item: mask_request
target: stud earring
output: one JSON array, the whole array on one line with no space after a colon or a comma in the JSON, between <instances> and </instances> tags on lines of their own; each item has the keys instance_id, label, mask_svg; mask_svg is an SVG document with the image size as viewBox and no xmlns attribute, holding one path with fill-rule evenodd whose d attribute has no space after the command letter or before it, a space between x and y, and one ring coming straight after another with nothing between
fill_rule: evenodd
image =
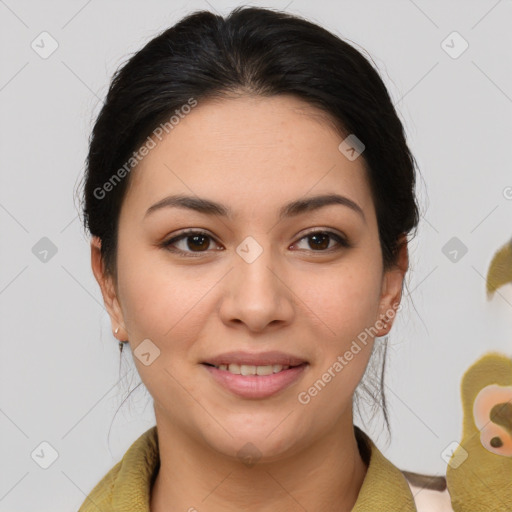
<instances>
[{"instance_id":1,"label":"stud earring","mask_svg":"<svg viewBox=\"0 0 512 512\"><path fill-rule=\"evenodd\" d=\"M120 340L119 341L119 349L121 353L122 353L124 346L125 342ZM117 327L114 332L117 335L119 331L119 327Z\"/></svg>"}]
</instances>

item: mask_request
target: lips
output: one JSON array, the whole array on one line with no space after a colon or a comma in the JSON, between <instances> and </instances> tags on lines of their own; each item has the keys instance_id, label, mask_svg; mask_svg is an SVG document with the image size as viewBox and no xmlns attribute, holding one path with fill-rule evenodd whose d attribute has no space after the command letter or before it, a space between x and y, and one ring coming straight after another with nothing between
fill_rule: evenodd
<instances>
[{"instance_id":1,"label":"lips","mask_svg":"<svg viewBox=\"0 0 512 512\"><path fill-rule=\"evenodd\" d=\"M283 369L275 373L264 375L245 375L233 373L206 363L202 365L215 382L232 394L245 399L263 399L268 398L276 394L297 383L303 376L309 364L305 363L285 369L279 365L276 366ZM257 368L271 368L268 366L260 366Z\"/></svg>"},{"instance_id":2,"label":"lips","mask_svg":"<svg viewBox=\"0 0 512 512\"><path fill-rule=\"evenodd\" d=\"M233 364L249 366L260 366L277 365L293 367L308 363L305 359L297 356L277 351L273 351L258 353L254 353L239 351L233 351L208 358L201 363L217 367L221 365L228 365Z\"/></svg>"}]
</instances>

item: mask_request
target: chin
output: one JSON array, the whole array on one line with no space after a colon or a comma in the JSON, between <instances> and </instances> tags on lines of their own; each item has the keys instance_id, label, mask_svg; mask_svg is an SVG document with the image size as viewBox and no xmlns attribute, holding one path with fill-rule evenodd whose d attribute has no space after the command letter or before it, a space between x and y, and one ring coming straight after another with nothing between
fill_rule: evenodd
<instances>
[{"instance_id":1,"label":"chin","mask_svg":"<svg viewBox=\"0 0 512 512\"><path fill-rule=\"evenodd\" d=\"M300 446L304 444L301 434L304 425L296 425L291 417L284 420L286 414L260 416L257 412L247 415L241 415L236 420L232 416L229 420L218 418L219 422L226 428L227 432L221 427L212 430L211 424L205 426L203 433L203 439L211 449L228 457L237 459L249 467L258 462L271 462L285 458L300 450Z\"/></svg>"}]
</instances>

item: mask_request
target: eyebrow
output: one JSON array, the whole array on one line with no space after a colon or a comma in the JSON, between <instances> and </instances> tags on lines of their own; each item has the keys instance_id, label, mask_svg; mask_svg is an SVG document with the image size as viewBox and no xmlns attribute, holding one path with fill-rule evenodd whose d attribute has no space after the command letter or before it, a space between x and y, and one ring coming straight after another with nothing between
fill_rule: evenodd
<instances>
[{"instance_id":1,"label":"eyebrow","mask_svg":"<svg viewBox=\"0 0 512 512\"><path fill-rule=\"evenodd\" d=\"M232 217L232 210L226 206L208 199L195 196L179 195L173 195L165 197L149 207L144 216L144 218L153 213L164 208L179 208L192 210L203 214L227 217ZM279 213L279 220L295 216L321 208L330 205L340 205L348 207L360 215L366 224L366 219L362 208L352 200L342 195L332 193L322 195L314 196L296 200L289 203L280 208Z\"/></svg>"}]
</instances>

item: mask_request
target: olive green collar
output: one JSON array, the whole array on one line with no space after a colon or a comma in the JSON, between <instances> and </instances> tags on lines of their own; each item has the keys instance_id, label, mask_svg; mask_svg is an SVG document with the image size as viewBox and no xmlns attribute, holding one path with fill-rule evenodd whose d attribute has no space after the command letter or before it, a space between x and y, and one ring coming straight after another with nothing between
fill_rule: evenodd
<instances>
[{"instance_id":1,"label":"olive green collar","mask_svg":"<svg viewBox=\"0 0 512 512\"><path fill-rule=\"evenodd\" d=\"M131 445L122 458L102 479L94 488L82 505L78 512L91 512L115 510L117 512L149 512L151 489L160 464L158 445L157 426L155 425L145 432ZM369 512L395 510L402 512L416 512L414 500L408 484L401 471L382 455L371 439L355 425L355 433L360 452L368 467L367 472L352 512Z\"/></svg>"},{"instance_id":2,"label":"olive green collar","mask_svg":"<svg viewBox=\"0 0 512 512\"><path fill-rule=\"evenodd\" d=\"M368 467L367 472L354 507L351 512L370 512L381 511L416 512L413 495L405 477L399 469L386 459L367 434L355 426L355 433L361 455Z\"/></svg>"}]
</instances>

